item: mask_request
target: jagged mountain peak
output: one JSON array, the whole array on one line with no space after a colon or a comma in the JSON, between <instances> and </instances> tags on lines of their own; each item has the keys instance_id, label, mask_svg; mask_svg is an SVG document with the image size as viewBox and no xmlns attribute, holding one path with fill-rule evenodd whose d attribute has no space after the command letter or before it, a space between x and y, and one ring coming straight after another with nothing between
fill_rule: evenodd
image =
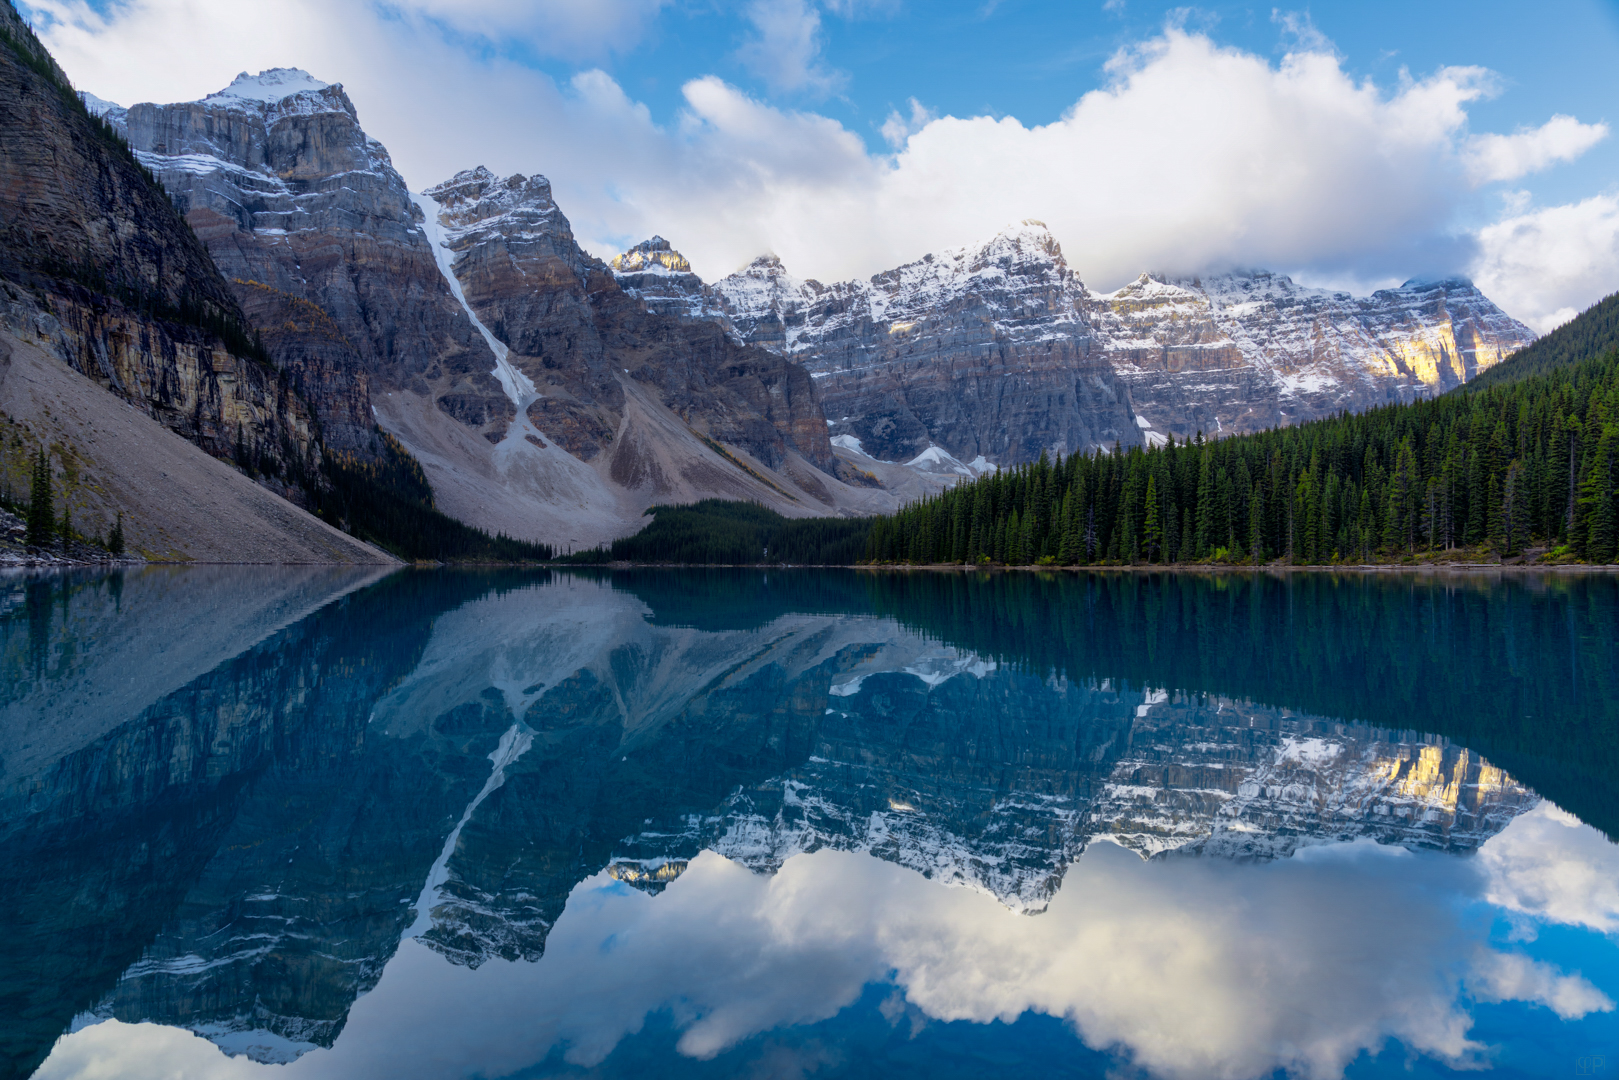
<instances>
[{"instance_id":1,"label":"jagged mountain peak","mask_svg":"<svg viewBox=\"0 0 1619 1080\"><path fill-rule=\"evenodd\" d=\"M1143 272L1137 279L1110 293L1096 294L1095 298L1099 301L1115 305L1120 303L1143 302L1149 303L1180 302L1201 299L1201 282L1195 279L1191 282L1174 281L1163 275L1157 275Z\"/></svg>"},{"instance_id":2,"label":"jagged mountain peak","mask_svg":"<svg viewBox=\"0 0 1619 1080\"><path fill-rule=\"evenodd\" d=\"M961 255L971 273L992 265L999 265L1009 269L1016 264L1032 261L1053 263L1064 271L1067 267L1060 245L1044 222L1030 218L1006 227L987 240L945 255Z\"/></svg>"},{"instance_id":3,"label":"jagged mountain peak","mask_svg":"<svg viewBox=\"0 0 1619 1080\"><path fill-rule=\"evenodd\" d=\"M742 274L754 273L758 274L785 273L785 268L780 257L773 252L767 252L758 256L737 273Z\"/></svg>"},{"instance_id":4,"label":"jagged mountain peak","mask_svg":"<svg viewBox=\"0 0 1619 1080\"><path fill-rule=\"evenodd\" d=\"M269 104L305 92L326 90L335 85L320 81L300 68L270 68L253 75L244 70L225 88L200 100L205 102L228 101L247 101Z\"/></svg>"},{"instance_id":5,"label":"jagged mountain peak","mask_svg":"<svg viewBox=\"0 0 1619 1080\"><path fill-rule=\"evenodd\" d=\"M1453 274L1438 276L1419 276L1404 280L1397 291L1425 291L1437 289L1477 292L1477 288L1472 280L1466 276Z\"/></svg>"},{"instance_id":6,"label":"jagged mountain peak","mask_svg":"<svg viewBox=\"0 0 1619 1080\"><path fill-rule=\"evenodd\" d=\"M636 245L612 259L610 264L615 272L623 274L654 273L692 274L689 261L671 246L669 241L657 235Z\"/></svg>"},{"instance_id":7,"label":"jagged mountain peak","mask_svg":"<svg viewBox=\"0 0 1619 1080\"><path fill-rule=\"evenodd\" d=\"M424 191L426 195L446 207L489 201L512 206L521 205L550 209L556 208L548 178L537 174L530 177L515 173L503 178L484 166L480 165L472 169L460 171L449 179Z\"/></svg>"}]
</instances>

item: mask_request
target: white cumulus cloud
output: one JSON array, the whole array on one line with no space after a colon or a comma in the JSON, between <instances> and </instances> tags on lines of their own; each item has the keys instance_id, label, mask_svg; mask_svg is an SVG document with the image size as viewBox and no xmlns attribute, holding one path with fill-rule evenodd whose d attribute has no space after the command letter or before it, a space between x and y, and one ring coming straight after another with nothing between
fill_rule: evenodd
<instances>
[{"instance_id":1,"label":"white cumulus cloud","mask_svg":"<svg viewBox=\"0 0 1619 1080\"><path fill-rule=\"evenodd\" d=\"M1546 922L1583 926L1608 934L1619 934L1619 848L1597 830L1550 803L1544 803L1518 818L1482 848L1479 859L1489 882L1484 896L1490 903Z\"/></svg>"},{"instance_id":2,"label":"white cumulus cloud","mask_svg":"<svg viewBox=\"0 0 1619 1080\"><path fill-rule=\"evenodd\" d=\"M1607 126L1558 115L1536 129L1498 136L1471 130L1468 108L1501 90L1500 79L1481 67L1449 67L1387 86L1356 79L1307 22L1293 21L1294 50L1277 62L1172 26L1114 56L1105 86L1082 96L1055 122L1031 127L1014 118L935 116L915 101L881 125L888 152L877 152L832 118L762 100L712 75L689 79L677 115L657 119L602 70L586 71L566 83L420 28L427 16L466 35L526 32L528 4L487 0L464 10L446 0L398 0L386 19L362 0L270 0L224 5L195 0L128 0L103 17L80 0L31 0L48 42L85 89L117 102L193 99L224 86L239 70L294 65L346 86L368 131L386 144L409 182L421 189L472 165L547 175L583 243L604 257L655 232L669 238L707 279L719 278L771 249L798 275L830 280L869 275L936 250L981 241L1012 220L1045 220L1088 285L1108 290L1147 270L1187 273L1255 265L1326 282L1372 282L1459 271L1470 275L1509 312L1542 331L1619 287L1612 195L1554 208L1509 210L1484 228L1456 224L1480 218L1480 187L1573 159L1606 134ZM823 12L853 17L873 11L872 4L755 0L743 10L753 29L741 56L777 90L802 98L833 92L843 75L827 67L821 49ZM608 52L642 33L658 0L617 0L600 8L556 2L558 35Z\"/></svg>"},{"instance_id":3,"label":"white cumulus cloud","mask_svg":"<svg viewBox=\"0 0 1619 1080\"><path fill-rule=\"evenodd\" d=\"M1619 288L1619 195L1603 194L1575 203L1516 213L1479 230L1477 259L1470 268L1473 278L1485 294L1540 333L1547 332Z\"/></svg>"},{"instance_id":4,"label":"white cumulus cloud","mask_svg":"<svg viewBox=\"0 0 1619 1080\"><path fill-rule=\"evenodd\" d=\"M1606 123L1585 124L1570 116L1558 114L1538 128L1523 130L1511 135L1487 134L1477 136L1470 140L1466 152L1469 170L1476 183L1513 180L1559 163L1574 160L1608 136L1609 129Z\"/></svg>"},{"instance_id":5,"label":"white cumulus cloud","mask_svg":"<svg viewBox=\"0 0 1619 1080\"><path fill-rule=\"evenodd\" d=\"M754 26L754 34L738 51L738 60L775 91L824 96L841 88L847 81L847 74L828 69L821 61L821 19L819 10L808 0L752 0L744 10L746 18Z\"/></svg>"}]
</instances>

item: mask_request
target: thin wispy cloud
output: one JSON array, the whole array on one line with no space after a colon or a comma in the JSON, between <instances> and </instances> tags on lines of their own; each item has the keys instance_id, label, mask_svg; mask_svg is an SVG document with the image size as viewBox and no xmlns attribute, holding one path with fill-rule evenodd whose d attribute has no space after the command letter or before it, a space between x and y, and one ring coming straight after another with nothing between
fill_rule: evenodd
<instances>
[{"instance_id":1,"label":"thin wispy cloud","mask_svg":"<svg viewBox=\"0 0 1619 1080\"><path fill-rule=\"evenodd\" d=\"M809 0L753 0L743 10L755 33L738 51L737 60L775 92L822 97L835 93L846 84L849 75L828 68L821 60L822 42L821 13Z\"/></svg>"}]
</instances>

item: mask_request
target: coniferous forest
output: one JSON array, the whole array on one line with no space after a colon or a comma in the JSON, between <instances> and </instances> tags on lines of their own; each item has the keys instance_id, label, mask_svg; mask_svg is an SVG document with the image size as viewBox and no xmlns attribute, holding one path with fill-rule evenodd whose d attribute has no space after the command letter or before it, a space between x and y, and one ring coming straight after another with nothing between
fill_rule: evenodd
<instances>
[{"instance_id":1,"label":"coniferous forest","mask_svg":"<svg viewBox=\"0 0 1619 1080\"><path fill-rule=\"evenodd\" d=\"M789 519L773 510L753 503L711 499L686 506L653 506L647 512L654 521L634 536L614 540L610 546L569 554L565 561L588 564L623 561L647 564L736 565L775 564L849 566L863 559L872 519L826 518Z\"/></svg>"},{"instance_id":2,"label":"coniferous forest","mask_svg":"<svg viewBox=\"0 0 1619 1080\"><path fill-rule=\"evenodd\" d=\"M1462 387L1439 398L1217 441L1202 440L1040 461L964 484L873 522L866 561L882 563L982 563L1072 565L1209 562L1326 564L1389 561L1438 551L1515 556L1534 544L1544 546L1548 560L1608 563L1619 559L1619 349L1496 386Z\"/></svg>"}]
</instances>

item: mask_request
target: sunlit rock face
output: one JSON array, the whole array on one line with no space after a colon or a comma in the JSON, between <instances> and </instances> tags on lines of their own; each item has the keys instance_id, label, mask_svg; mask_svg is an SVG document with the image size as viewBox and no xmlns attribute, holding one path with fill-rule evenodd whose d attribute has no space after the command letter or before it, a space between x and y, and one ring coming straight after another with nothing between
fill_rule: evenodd
<instances>
[{"instance_id":1,"label":"sunlit rock face","mask_svg":"<svg viewBox=\"0 0 1619 1080\"><path fill-rule=\"evenodd\" d=\"M1090 812L1087 827L1091 840L1110 840L1148 857L1176 853L1242 858L1284 858L1301 846L1366 839L1405 847L1470 852L1540 798L1474 753L1439 739L1346 724L1226 700L1186 699L1149 691Z\"/></svg>"},{"instance_id":2,"label":"sunlit rock face","mask_svg":"<svg viewBox=\"0 0 1619 1080\"><path fill-rule=\"evenodd\" d=\"M1457 387L1534 339L1532 332L1507 316L1464 278L1412 283L1364 297L1299 286L1284 276L1261 271L1172 280L1146 275L1115 292L1090 296L1087 303L1109 359L1127 385L1146 440L1240 433L1429 396Z\"/></svg>"},{"instance_id":3,"label":"sunlit rock face","mask_svg":"<svg viewBox=\"0 0 1619 1080\"><path fill-rule=\"evenodd\" d=\"M738 334L801 360L817 379L834 435L852 435L881 460L905 461L935 444L964 462L981 454L1000 465L1032 460L1043 450L1070 452L1105 447L1250 431L1431 395L1461 384L1535 338L1463 279L1411 283L1364 298L1300 286L1283 276L1261 271L1180 280L1146 275L1112 293L1092 293L1069 267L1053 237L1037 222L1025 222L978 246L936 254L865 280L828 285L795 279L772 255L712 285Z\"/></svg>"},{"instance_id":4,"label":"sunlit rock face","mask_svg":"<svg viewBox=\"0 0 1619 1080\"><path fill-rule=\"evenodd\" d=\"M711 292L691 269L689 262L662 237L655 236L612 258L610 265L618 284L628 293L640 299L653 311L685 320L723 320L724 312Z\"/></svg>"}]
</instances>

